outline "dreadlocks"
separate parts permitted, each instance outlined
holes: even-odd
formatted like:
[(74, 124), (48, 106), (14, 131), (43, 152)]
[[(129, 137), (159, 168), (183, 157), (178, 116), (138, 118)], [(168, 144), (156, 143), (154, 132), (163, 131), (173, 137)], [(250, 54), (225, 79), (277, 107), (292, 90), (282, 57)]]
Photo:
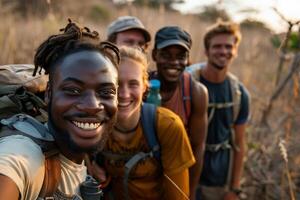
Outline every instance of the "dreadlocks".
[(60, 31), (64, 32), (56, 35), (51, 36), (39, 46), (36, 53), (34, 57), (34, 62), (35, 68), (33, 74), (35, 76), (38, 70), (40, 74), (43, 68), (45, 70), (45, 74), (49, 74), (53, 70), (54, 64), (67, 55), (76, 52), (80, 50), (94, 50), (98, 51), (110, 59), (113, 64), (114, 64), (117, 68), (120, 60), (119, 52), (118, 48), (110, 42), (101, 42), (99, 36), (98, 32), (95, 31), (91, 32), (89, 28), (85, 27), (81, 28), (76, 24), (69, 19), (66, 27), (60, 30)]

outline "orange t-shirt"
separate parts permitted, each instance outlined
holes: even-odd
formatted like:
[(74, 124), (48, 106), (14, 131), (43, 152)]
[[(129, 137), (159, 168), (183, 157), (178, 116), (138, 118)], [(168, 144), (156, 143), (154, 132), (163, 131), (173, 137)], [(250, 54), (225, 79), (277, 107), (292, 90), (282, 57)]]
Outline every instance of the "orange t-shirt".
[[(148, 158), (145, 160), (140, 162), (132, 169), (129, 177), (128, 186), (129, 195), (130, 199), (161, 199), (163, 194), (163, 177), (162, 172), (169, 175), (178, 173), (188, 168), (195, 163), (195, 161), (186, 131), (180, 118), (170, 110), (160, 107), (157, 110), (157, 137), (160, 145), (162, 170), (158, 161), (154, 158)], [(133, 138), (128, 142), (120, 141), (113, 137), (109, 137), (105, 151), (116, 153), (124, 155), (133, 154), (143, 151), (148, 152), (150, 151), (145, 138), (142, 132), (142, 126), (140, 124)], [(125, 199), (123, 189), (123, 182), (125, 161), (119, 160), (120, 161), (109, 162), (108, 159), (104, 164), (108, 174), (112, 177), (111, 183), (112, 193), (114, 199)]]

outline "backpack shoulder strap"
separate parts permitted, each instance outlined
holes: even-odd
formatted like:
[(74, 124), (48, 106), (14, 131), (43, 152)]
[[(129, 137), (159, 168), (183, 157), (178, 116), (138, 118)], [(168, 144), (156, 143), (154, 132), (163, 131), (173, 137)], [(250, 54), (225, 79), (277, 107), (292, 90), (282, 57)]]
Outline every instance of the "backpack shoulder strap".
[(22, 114), (18, 114), (10, 118), (1, 120), (2, 127), (0, 133), (0, 137), (15, 135), (22, 135), (29, 138), (39, 145), (45, 156), (45, 171), (43, 184), (38, 197), (44, 198), (48, 197), (53, 197), (54, 192), (57, 190), (58, 185), (61, 178), (61, 167), (57, 149), (53, 137), (49, 133), (47, 128), (37, 120), (27, 115)]
[(237, 77), (231, 73), (228, 73), (228, 76), (230, 83), (231, 92), (232, 96), (233, 108), (233, 123), (237, 120), (241, 105), (241, 93), (239, 85), (239, 81)]
[(47, 198), (53, 197), (53, 196), (57, 189), (60, 181), (61, 179), (61, 164), (58, 155), (53, 155), (45, 158), (45, 172), (43, 184), (39, 194), (39, 197), (46, 199)]
[(184, 72), (181, 77), (182, 81), (182, 89), (183, 101), (185, 113), (187, 119), (189, 119), (191, 112), (192, 90), (192, 78), (191, 74)]
[(187, 70), (194, 78), (196, 80), (200, 81), (200, 78), (201, 70), (204, 66), (205, 68), (206, 62), (201, 62), (203, 63), (196, 63), (188, 67)]
[(152, 152), (154, 157), (160, 162), (160, 147), (157, 137), (156, 127), (157, 129), (156, 122), (156, 112), (157, 108), (154, 104), (144, 103), (143, 103), (142, 107), (141, 118), (142, 126), (144, 135), (146, 138), (148, 144)]
[(125, 171), (123, 180), (124, 194), (126, 200), (129, 200), (128, 185), (129, 176), (131, 171), (136, 164), (140, 161), (147, 158), (148, 157), (154, 157), (161, 165), (161, 159), (159, 141), (158, 143), (156, 128), (156, 105), (147, 103), (143, 103), (142, 105), (141, 116), (142, 127), (143, 129), (143, 133), (145, 137), (150, 148), (150, 152), (146, 153), (144, 152), (140, 152), (136, 154), (128, 160), (125, 164)]

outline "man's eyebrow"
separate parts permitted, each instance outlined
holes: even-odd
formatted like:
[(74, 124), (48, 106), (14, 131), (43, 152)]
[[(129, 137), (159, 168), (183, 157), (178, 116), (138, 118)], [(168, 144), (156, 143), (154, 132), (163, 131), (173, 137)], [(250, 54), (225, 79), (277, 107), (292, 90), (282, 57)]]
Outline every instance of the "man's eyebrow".
[(70, 82), (68, 81), (72, 82), (76, 82), (77, 84), (84, 85), (84, 82), (82, 80), (72, 77), (68, 77), (64, 79), (63, 82)]

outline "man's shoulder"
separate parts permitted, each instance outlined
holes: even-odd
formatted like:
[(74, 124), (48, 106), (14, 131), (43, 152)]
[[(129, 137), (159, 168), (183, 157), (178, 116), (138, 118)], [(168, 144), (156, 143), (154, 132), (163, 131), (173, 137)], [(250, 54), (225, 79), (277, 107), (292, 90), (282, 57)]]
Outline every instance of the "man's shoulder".
[[(10, 160), (10, 162), (14, 162), (17, 165), (21, 164), (29, 169), (32, 167), (33, 168), (37, 167), (43, 163), (45, 159), (45, 157), (41, 148), (39, 145), (29, 138), (25, 136), (21, 135), (11, 135), (13, 136), (8, 136), (0, 138), (0, 160), (2, 160), (2, 162), (6, 162)], [(34, 172), (34, 168), (33, 171), (31, 172)]]
[[(30, 199), (38, 195), (39, 189), (42, 185), (44, 173), (44, 164), (45, 158), (43, 153), (40, 147), (33, 141), (29, 138), (25, 136), (19, 135), (13, 135), (0, 138), (0, 173), (8, 177), (15, 182), (22, 196), (25, 195), (24, 199), (28, 198)], [(30, 192), (28, 194), (28, 188), (30, 188)]]

